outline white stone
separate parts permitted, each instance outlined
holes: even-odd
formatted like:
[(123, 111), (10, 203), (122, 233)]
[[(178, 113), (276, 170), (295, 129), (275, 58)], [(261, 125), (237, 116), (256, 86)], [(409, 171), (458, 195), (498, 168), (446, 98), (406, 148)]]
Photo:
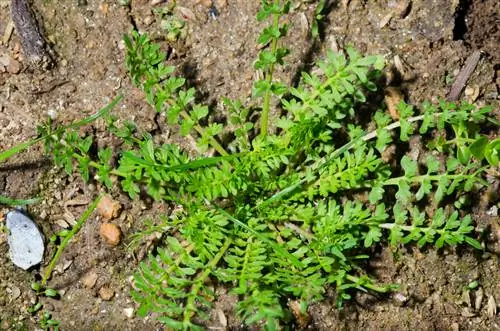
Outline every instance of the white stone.
[(123, 309), (125, 316), (130, 319), (131, 318), (134, 316), (134, 308), (126, 308), (124, 309)]
[(36, 224), (21, 212), (17, 210), (12, 210), (6, 216), (6, 224), (8, 231), (9, 229), (8, 239), (10, 258), (15, 265), (25, 270), (40, 263), (43, 259), (44, 247), (43, 237)]

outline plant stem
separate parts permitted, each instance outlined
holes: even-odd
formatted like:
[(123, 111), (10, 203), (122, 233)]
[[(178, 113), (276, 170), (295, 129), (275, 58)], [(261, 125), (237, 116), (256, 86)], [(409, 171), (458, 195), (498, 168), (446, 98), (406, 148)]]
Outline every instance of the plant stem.
[[(220, 145), (214, 137), (209, 137), (209, 141), (212, 146), (220, 155), (225, 156), (229, 155), (227, 151)], [(200, 125), (197, 124), (192, 127), (198, 132), (199, 135), (203, 137), (207, 136), (206, 132), (205, 131)], [(181, 111), (180, 113), (186, 120), (191, 118), (187, 112), (185, 111)]]
[(14, 199), (0, 195), (0, 205), (16, 206), (17, 205), (26, 205), (35, 203), (41, 200), (41, 198), (20, 199)]
[[(334, 161), (338, 156), (354, 147), (358, 142), (362, 141), (366, 142), (377, 137), (377, 130), (375, 130), (350, 141), (344, 145), (339, 148), (334, 150), (325, 162), (318, 167), (315, 171), (319, 172), (324, 169)], [(256, 208), (261, 209), (271, 205), (275, 202), (280, 200), (289, 194), (290, 194), (308, 182), (312, 181), (306, 177), (283, 189), (264, 201), (257, 205)], [(397, 121), (388, 125), (381, 130), (391, 131), (401, 126), (401, 122)], [(406, 120), (411, 123), (416, 122), (423, 119), (425, 115), (414, 116)], [(438, 117), (444, 113), (437, 113), (433, 115)], [(320, 172), (319, 176), (322, 174)]]
[(64, 238), (61, 243), (58, 247), (55, 254), (45, 272), (41, 281), (41, 285), (44, 286), (47, 282), (50, 277), (53, 270), (60, 256), (72, 238), (73, 238), (83, 225), (84, 223), (95, 209), (102, 198), (103, 194), (101, 193), (93, 202), (89, 207), (82, 215), (78, 221), (68, 234)]
[[(388, 292), (391, 288), (391, 285), (382, 287), (369, 283), (361, 283), (361, 286), (372, 290), (380, 293), (384, 293)], [(360, 278), (347, 274), (346, 277), (347, 279), (356, 284), (360, 283)]]
[(201, 288), (204, 284), (206, 280), (212, 272), (224, 255), (231, 244), (232, 243), (231, 239), (227, 238), (223, 245), (220, 249), (216, 256), (204, 267), (204, 270), (199, 277), (197, 277), (194, 283), (191, 288), (190, 293), (191, 294), (188, 299), (186, 305), (184, 312), (184, 326), (188, 329), (191, 324), (190, 321), (193, 314), (196, 310), (196, 301), (197, 295)]
[[(270, 108), (270, 104), (272, 93), (270, 86), (271, 86), (273, 78), (274, 67), (274, 63), (271, 63), (267, 72), (266, 73), (266, 82), (269, 87), (265, 93), (263, 103), (260, 125), (260, 136), (264, 138), (267, 136), (268, 126), (268, 120)], [(280, 14), (273, 14), (273, 30), (279, 29), (279, 22)], [(271, 43), (271, 50), (272, 54), (276, 54), (278, 42), (278, 38), (273, 37)], [(274, 3), (275, 5), (279, 5), (279, 0), (275, 0)]]

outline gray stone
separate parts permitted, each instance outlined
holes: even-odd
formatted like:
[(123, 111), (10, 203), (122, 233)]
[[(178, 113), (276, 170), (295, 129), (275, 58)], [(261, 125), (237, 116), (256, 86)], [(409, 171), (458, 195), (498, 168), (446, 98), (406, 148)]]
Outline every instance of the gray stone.
[(44, 247), (43, 237), (36, 224), (29, 218), (21, 212), (17, 210), (12, 210), (6, 216), (6, 225), (9, 231), (8, 239), (10, 258), (15, 265), (25, 270), (40, 263), (43, 259)]

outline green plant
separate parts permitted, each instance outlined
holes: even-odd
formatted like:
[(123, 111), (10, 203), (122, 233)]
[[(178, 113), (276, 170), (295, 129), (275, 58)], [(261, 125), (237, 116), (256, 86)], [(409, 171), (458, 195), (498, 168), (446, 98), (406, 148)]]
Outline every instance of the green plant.
[[(257, 17), (260, 21), (270, 20), (271, 24), (263, 29), (258, 41), (263, 47), (254, 66), (265, 75), (254, 84), (253, 97), (261, 104), (259, 124), (250, 120), (251, 110), (238, 100), (224, 100), (228, 116), (228, 123), (214, 122), (208, 106), (197, 103), (195, 88), (186, 88), (185, 79), (175, 75), (175, 67), (164, 65), (165, 55), (146, 36), (135, 32), (124, 38), (127, 50), (126, 65), (133, 83), (144, 91), (148, 103), (158, 112), (165, 113), (168, 125), (177, 126), (181, 135), (195, 137), (199, 154), (192, 156), (175, 144), (162, 143), (130, 122), (120, 124), (115, 116), (105, 115), (109, 131), (124, 142), (119, 151), (106, 147), (92, 153), (93, 136), (80, 136), (75, 128), (47, 129), (46, 147), (56, 164), (73, 173), (75, 164), (84, 180), (94, 179), (112, 190), (116, 181), (132, 199), (146, 194), (157, 200), (176, 204), (179, 208), (153, 228), (151, 224), (134, 238), (135, 245), (153, 232), (159, 232), (161, 240), (135, 272), (132, 296), (139, 305), (138, 315), (145, 316), (151, 314), (172, 329), (199, 329), (208, 316), (214, 299), (214, 281), (224, 284), (239, 298), (235, 313), (248, 325), (257, 324), (272, 330), (292, 320), (285, 303), (287, 297), (297, 300), (303, 312), (312, 303), (322, 299), (328, 286), (335, 287), (339, 307), (353, 290), (389, 291), (395, 286), (379, 284), (362, 270), (371, 248), (380, 243), (442, 246), (466, 243), (480, 250), (480, 243), (473, 238), (472, 218), (448, 202), (485, 186), (484, 172), (498, 165), (499, 144), (482, 133), (478, 124), (487, 121), (491, 108), (442, 101), (437, 106), (426, 102), (418, 109), (402, 102), (398, 107), (400, 119), (394, 123), (383, 110), (371, 114), (374, 123), (364, 124), (359, 113), (369, 104), (367, 96), (375, 92), (384, 60), (377, 56), (362, 57), (352, 48), (346, 48), (347, 56), (330, 52), (316, 66), (315, 74), (303, 72), (299, 86), (290, 87), (277, 80), (274, 74), (289, 52), (280, 42), (288, 29), (280, 20), (289, 10), (289, 2), (264, 0)], [(406, 145), (410, 137), (417, 134), (427, 140), (434, 134), (422, 159), (416, 160), (405, 154), (393, 164), (383, 160), (382, 153), (389, 144)], [(229, 132), (235, 137), (230, 143), (223, 143), (222, 136)], [(270, 121), (275, 108), (284, 114)]]
[(169, 42), (174, 42), (181, 38), (186, 38), (186, 30), (185, 28), (186, 22), (176, 14), (175, 15), (176, 1), (173, 1), (168, 4), (155, 10), (161, 21), (161, 26), (167, 34), (165, 39)]
[(44, 330), (49, 330), (58, 331), (60, 322), (59, 321), (52, 318), (52, 314), (46, 311), (44, 312), (43, 313), (42, 317), (40, 320), (40, 327)]

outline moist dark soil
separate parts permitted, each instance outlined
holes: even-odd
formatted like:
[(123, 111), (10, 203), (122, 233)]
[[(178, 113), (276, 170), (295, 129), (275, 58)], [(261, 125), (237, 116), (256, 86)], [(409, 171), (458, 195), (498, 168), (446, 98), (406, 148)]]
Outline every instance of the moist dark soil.
[[(176, 13), (186, 20), (185, 36), (173, 43), (167, 43), (157, 10), (167, 4), (159, 1), (132, 0), (129, 6), (120, 6), (121, 1), (33, 0), (32, 8), (55, 54), (56, 67), (48, 71), (31, 67), (23, 55), (16, 32), (9, 36), (10, 0), (0, 0), (0, 92), (0, 152), (37, 135), (37, 128), (50, 114), (63, 124), (91, 115), (121, 93), (125, 98), (114, 112), (121, 120), (133, 120), (144, 130), (194, 150), (193, 142), (178, 137), (175, 130), (162, 125), (140, 91), (133, 87), (125, 69), (123, 36), (134, 28), (147, 33), (168, 52), (168, 61), (188, 78), (188, 84), (197, 88), (200, 100), (208, 104), (216, 111), (220, 110), (222, 97), (248, 101), (255, 76), (253, 65), (259, 51), (255, 41), (263, 25), (255, 20), (260, 1), (235, 0), (215, 1), (218, 16), (200, 0), (179, 1)], [(284, 81), (292, 84), (297, 81), (299, 70), (306, 70), (329, 49), (342, 52), (347, 45), (352, 45), (363, 53), (384, 55), (389, 65), (386, 85), (395, 88), (412, 104), (445, 98), (468, 56), (478, 49), (482, 56), (460, 99), (480, 105), (492, 104), (498, 116), (500, 75), (499, 28), (500, 1), (494, 0), (473, 1), (399, 0), (362, 1), (358, 0), (330, 1), (320, 28), (321, 39), (313, 43), (310, 37), (311, 16), (315, 7), (306, 1), (286, 18), (292, 26), (284, 41), (291, 50), (284, 67), (277, 75)], [(500, 330), (500, 274), (499, 270), (500, 234), (498, 183), (479, 193), (472, 209), (477, 233), (493, 233), (483, 238), (485, 250), (479, 253), (468, 247), (447, 248), (438, 251), (431, 248), (380, 248), (369, 261), (369, 270), (380, 282), (400, 284), (399, 290), (389, 295), (358, 292), (341, 310), (336, 308), (333, 291), (325, 300), (310, 307), (308, 330)], [(45, 308), (61, 323), (61, 330), (162, 330), (152, 318), (138, 318), (130, 314), (137, 308), (129, 295), (131, 276), (142, 257), (127, 250), (130, 235), (141, 228), (144, 220), (158, 218), (167, 207), (145, 200), (131, 201), (117, 192), (114, 197), (122, 206), (121, 215), (112, 221), (121, 228), (124, 238), (118, 246), (112, 247), (103, 242), (99, 234), (100, 218), (92, 216), (64, 252), (49, 285), (64, 294), (59, 300), (44, 299)], [(79, 217), (101, 188), (58, 170), (44, 157), (42, 147), (36, 146), (0, 165), (0, 195), (25, 199), (42, 193), (43, 201), (28, 208), (28, 212), (39, 225), (47, 238)], [(0, 233), (0, 330), (33, 330), (39, 328), (37, 319), (26, 311), (35, 298), (29, 284), (46, 269), (55, 248), (49, 245), (42, 265), (27, 272), (15, 267), (9, 260), (6, 235)], [(235, 299), (220, 287), (210, 327), (220, 329), (244, 329), (234, 312)], [(98, 121), (92, 125), (100, 146), (112, 143), (103, 123)]]

